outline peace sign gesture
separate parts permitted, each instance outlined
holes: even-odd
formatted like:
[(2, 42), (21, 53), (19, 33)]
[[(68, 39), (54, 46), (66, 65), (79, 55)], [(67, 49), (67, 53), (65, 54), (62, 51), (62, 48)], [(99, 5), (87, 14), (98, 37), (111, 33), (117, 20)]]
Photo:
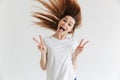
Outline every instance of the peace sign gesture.
[(41, 52), (43, 54), (47, 53), (47, 49), (46, 46), (43, 41), (41, 35), (39, 35), (40, 40), (39, 41), (35, 38), (33, 36), (33, 40), (37, 43), (38, 43), (38, 48)]
[(83, 38), (80, 42), (80, 43), (77, 47), (75, 51), (75, 55), (77, 55), (77, 56), (83, 51), (84, 47), (89, 41), (83, 42), (84, 40)]

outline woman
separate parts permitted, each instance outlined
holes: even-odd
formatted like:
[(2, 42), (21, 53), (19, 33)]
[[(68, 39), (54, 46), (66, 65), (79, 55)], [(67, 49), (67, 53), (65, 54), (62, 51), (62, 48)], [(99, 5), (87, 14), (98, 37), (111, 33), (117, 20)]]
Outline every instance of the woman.
[[(47, 80), (77, 80), (75, 72), (76, 64), (76, 60), (78, 56), (83, 50), (84, 46), (88, 43), (88, 41), (84, 42), (83, 38), (78, 45), (78, 43), (76, 41), (73, 36), (74, 36), (74, 32), (77, 27), (81, 24), (81, 10), (79, 5), (77, 2), (77, 0), (48, 0), (48, 2), (47, 2), (40, 0), (36, 0), (39, 2), (43, 5), (46, 9), (43, 10), (47, 12), (46, 14), (42, 12), (35, 12), (33, 13), (33, 17), (37, 18), (41, 21), (35, 23), (41, 26), (55, 31), (55, 33), (54, 34), (43, 39), (42, 38), (40, 34), (39, 38), (40, 36), (40, 40), (38, 40), (35, 38), (32, 39), (37, 43), (38, 43), (38, 49), (40, 50), (41, 54), (40, 65), (43, 70), (46, 70), (47, 76)], [(72, 37), (68, 36), (71, 35), (72, 35)]]

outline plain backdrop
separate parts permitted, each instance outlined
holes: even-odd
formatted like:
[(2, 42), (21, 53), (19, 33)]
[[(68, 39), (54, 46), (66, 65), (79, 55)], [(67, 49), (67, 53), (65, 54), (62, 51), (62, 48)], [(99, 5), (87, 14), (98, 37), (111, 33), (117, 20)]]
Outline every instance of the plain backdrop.
[[(79, 42), (82, 38), (83, 38), (90, 41), (86, 46), (84, 50), (78, 59), (78, 65), (77, 70), (78, 80), (120, 80), (120, 27), (120, 0), (79, 0), (82, 10), (83, 21), (82, 22), (82, 27), (75, 32), (75, 36)], [(40, 57), (40, 53), (37, 48), (37, 44), (31, 39), (34, 37), (38, 37), (38, 35), (42, 35), (42, 37), (46, 37), (53, 34), (54, 32), (39, 27), (35, 25), (33, 25), (32, 21), (34, 20), (31, 16), (31, 12), (36, 8), (32, 5), (39, 5), (33, 0), (0, 0), (0, 80), (46, 80), (46, 75), (45, 71), (42, 71), (39, 64)]]

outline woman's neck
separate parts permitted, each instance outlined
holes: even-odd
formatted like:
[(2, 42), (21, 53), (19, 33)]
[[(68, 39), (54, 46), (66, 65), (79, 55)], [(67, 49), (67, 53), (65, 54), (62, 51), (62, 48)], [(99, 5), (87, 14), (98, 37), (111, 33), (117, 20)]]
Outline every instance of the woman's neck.
[(62, 35), (55, 33), (53, 36), (59, 40), (66, 39), (66, 35)]

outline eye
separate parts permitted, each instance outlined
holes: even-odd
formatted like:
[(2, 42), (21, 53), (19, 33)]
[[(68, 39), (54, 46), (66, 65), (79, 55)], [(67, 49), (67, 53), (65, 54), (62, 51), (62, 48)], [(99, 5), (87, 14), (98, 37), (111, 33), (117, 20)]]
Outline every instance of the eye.
[(72, 26), (73, 25), (69, 23), (68, 26)]
[(62, 20), (65, 22), (67, 22), (67, 20), (65, 19)]

